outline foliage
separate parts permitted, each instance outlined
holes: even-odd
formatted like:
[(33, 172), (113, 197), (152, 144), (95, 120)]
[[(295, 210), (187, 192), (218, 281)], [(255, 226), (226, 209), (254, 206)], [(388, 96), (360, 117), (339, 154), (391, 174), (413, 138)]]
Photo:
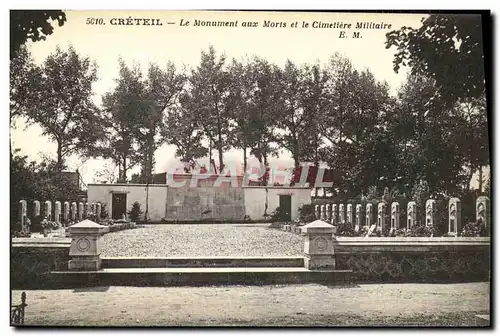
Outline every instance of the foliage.
[(278, 206), (272, 213), (271, 216), (271, 222), (282, 222), (285, 215), (284, 209)]
[(359, 234), (355, 232), (354, 227), (351, 223), (339, 223), (336, 227), (336, 236), (342, 236), (351, 237), (356, 236)]
[(315, 205), (313, 204), (305, 204), (298, 208), (299, 215), (299, 219), (301, 223), (308, 223), (312, 222), (316, 220), (315, 209)]
[[(434, 92), (439, 100), (452, 104), (463, 97), (478, 98), (484, 94), (485, 86), (484, 58), (483, 47), (482, 22), (480, 15), (442, 14), (433, 14), (422, 20), (422, 26), (418, 28), (403, 27), (398, 30), (387, 33), (386, 48), (397, 47), (397, 52), (394, 58), (394, 69), (397, 73), (401, 65), (411, 67), (412, 73), (427, 76), (433, 79), (436, 84)], [(468, 66), (456, 66), (460, 64), (465, 64)]]
[(481, 219), (479, 219), (475, 222), (470, 222), (465, 225), (460, 233), (460, 236), (465, 237), (489, 237), (488, 230), (485, 225)]
[(414, 226), (407, 230), (407, 236), (416, 237), (431, 237), (435, 236), (436, 231), (435, 227), (425, 225), (425, 222), (415, 221)]
[(58, 47), (54, 53), (50, 54), (44, 62), (40, 69), (32, 74), (29, 89), (33, 96), (26, 112), (29, 122), (38, 124), (42, 129), (42, 134), (47, 136), (57, 144), (57, 164), (62, 167), (66, 157), (72, 154), (83, 153), (97, 141), (100, 133), (98, 125), (97, 109), (92, 99), (93, 94), (92, 85), (97, 79), (97, 66), (89, 58), (78, 55), (74, 48), (70, 47), (66, 52)]
[(64, 12), (60, 10), (10, 10), (10, 57), (11, 59), (17, 56), (17, 53), (21, 46), (29, 40), (35, 42), (46, 39), (46, 36), (51, 35), (53, 31), (52, 23), (48, 20), (57, 21), (58, 25), (61, 26), (66, 22), (66, 16)]
[(200, 63), (198, 67), (192, 71), (189, 80), (188, 89), (184, 98), (184, 103), (192, 112), (196, 111), (196, 121), (209, 141), (218, 151), (220, 172), (224, 169), (223, 152), (230, 148), (232, 131), (231, 123), (232, 105), (230, 98), (229, 91), (231, 77), (225, 66), (226, 59), (225, 55), (218, 56), (212, 45), (207, 52), (202, 51)]
[(143, 212), (142, 210), (141, 212), (141, 207), (139, 203), (138, 201), (134, 202), (131, 209), (128, 213), (129, 217), (130, 217), (130, 221), (135, 222), (137, 222), (140, 218)]
[(102, 98), (103, 109), (101, 111), (100, 119), (103, 130), (97, 146), (94, 147), (90, 155), (110, 159), (119, 167), (119, 173), (118, 182), (125, 182), (127, 179), (127, 172), (140, 161), (139, 157), (137, 139), (136, 133), (131, 131), (140, 124), (141, 114), (145, 114), (149, 108), (149, 104), (144, 100), (145, 90), (141, 72), (138, 66), (132, 67), (128, 67), (123, 60), (119, 60), (119, 74), (116, 80), (117, 85), (114, 89), (106, 93)]

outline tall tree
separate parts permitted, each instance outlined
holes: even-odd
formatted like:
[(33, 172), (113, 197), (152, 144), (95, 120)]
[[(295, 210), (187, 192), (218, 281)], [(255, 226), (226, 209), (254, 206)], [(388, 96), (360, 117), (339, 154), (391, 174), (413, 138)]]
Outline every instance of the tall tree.
[(225, 55), (218, 57), (214, 48), (211, 45), (207, 52), (202, 51), (200, 64), (196, 69), (191, 72), (188, 89), (190, 94), (185, 96), (191, 100), (188, 106), (196, 111), (197, 120), (201, 126), (205, 135), (213, 146), (217, 149), (219, 158), (219, 172), (224, 169), (223, 153), (231, 147), (231, 105), (228, 100), (229, 94), (230, 76), (225, 66)]
[(30, 122), (38, 124), (43, 129), (43, 135), (46, 135), (57, 144), (57, 165), (62, 168), (66, 159), (69, 155), (81, 153), (94, 144), (97, 140), (100, 134), (98, 126), (98, 111), (92, 100), (93, 91), (91, 86), (97, 79), (97, 65), (88, 58), (78, 55), (71, 46), (66, 52), (58, 47), (55, 52), (49, 55), (41, 67), (41, 71), (33, 74), (33, 99), (27, 112), (27, 116)]
[(139, 162), (137, 138), (137, 133), (133, 131), (141, 121), (141, 115), (148, 112), (150, 108), (149, 102), (144, 99), (146, 91), (139, 66), (128, 67), (123, 60), (119, 59), (119, 64), (120, 68), (118, 77), (116, 80), (117, 85), (114, 89), (104, 95), (102, 103), (103, 107), (101, 121), (105, 129), (105, 133), (101, 138), (98, 146), (95, 146), (93, 156), (98, 156), (111, 159), (119, 166), (119, 182), (125, 182), (127, 179), (127, 172)]
[(151, 183), (154, 164), (154, 154), (160, 145), (164, 143), (165, 139), (161, 134), (164, 124), (165, 112), (177, 105), (179, 96), (182, 91), (186, 81), (186, 76), (178, 71), (173, 63), (169, 62), (165, 69), (161, 69), (158, 65), (154, 64), (149, 65), (148, 74), (144, 84), (145, 88), (145, 102), (149, 108), (142, 111), (143, 113), (139, 115), (139, 123), (135, 129), (136, 131), (139, 148), (138, 153), (141, 157), (141, 179), (143, 183)]
[(431, 77), (436, 83), (435, 93), (441, 97), (441, 101), (451, 105), (461, 98), (478, 98), (485, 94), (485, 80), (482, 25), (482, 19), (481, 15), (443, 14), (433, 14), (422, 20), (422, 26), (418, 28), (403, 27), (399, 30), (392, 31), (387, 34), (386, 48), (396, 47), (397, 51), (394, 60), (394, 69), (396, 73), (402, 65), (411, 67), (411, 73)]
[(279, 127), (283, 131), (280, 137), (280, 145), (290, 151), (294, 160), (294, 166), (296, 170), (300, 165), (300, 157), (303, 152), (302, 134), (306, 129), (306, 119), (302, 102), (305, 89), (303, 84), (304, 78), (304, 72), (292, 62), (288, 60), (285, 65), (284, 69), (279, 74), (279, 85), (278, 89), (281, 93), (279, 101), (279, 109), (282, 111), (277, 120)]
[(61, 26), (66, 22), (66, 16), (64, 12), (60, 10), (10, 10), (10, 57), (11, 59), (15, 58), (17, 53), (22, 45), (23, 45), (29, 40), (34, 42), (46, 39), (47, 36), (53, 33), (53, 28), (51, 22), (48, 20), (57, 21), (58, 25)]

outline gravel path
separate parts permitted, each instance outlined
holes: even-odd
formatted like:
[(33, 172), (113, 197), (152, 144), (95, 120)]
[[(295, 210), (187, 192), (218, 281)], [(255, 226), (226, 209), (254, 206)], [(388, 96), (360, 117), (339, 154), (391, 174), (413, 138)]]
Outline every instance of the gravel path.
[[(383, 284), (363, 285), (347, 288), (318, 285), (314, 284), (278, 286), (225, 286), (203, 287), (99, 287), (68, 290), (27, 290), (26, 325), (132, 326), (219, 326), (228, 325), (251, 326), (315, 326), (426, 325), (430, 326), (443, 325), (463, 326), (488, 325), (489, 321), (481, 320), (476, 315), (489, 315), (490, 308), (489, 283), (439, 284)], [(12, 291), (13, 301), (18, 302), (22, 291)]]
[(231, 256), (236, 257), (241, 256), (254, 257), (269, 256), (302, 256), (303, 246), (303, 237), (289, 232), (267, 228), (268, 224), (220, 224), (192, 225), (182, 224), (184, 225), (146, 225), (140, 228), (110, 233), (103, 236), (102, 257), (194, 257)]

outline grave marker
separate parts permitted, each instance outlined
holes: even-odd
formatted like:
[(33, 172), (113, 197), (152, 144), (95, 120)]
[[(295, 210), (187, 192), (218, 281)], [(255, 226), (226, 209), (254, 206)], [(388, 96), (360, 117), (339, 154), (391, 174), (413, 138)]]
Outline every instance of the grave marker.
[(55, 203), (54, 218), (55, 222), (59, 225), (61, 224), (61, 205), (60, 201), (56, 201)]
[(63, 207), (63, 220), (65, 224), (69, 221), (70, 205), (68, 201), (65, 201)]
[(448, 205), (449, 213), (449, 233), (451, 233), (457, 235), (461, 230), (461, 203), (459, 199), (457, 198), (451, 198), (449, 201), (449, 207)]
[(378, 227), (376, 228), (381, 231), (382, 231), (386, 225), (385, 221), (386, 205), (384, 202), (380, 202), (378, 205), (377, 224)]
[(362, 224), (362, 206), (361, 204), (357, 204), (356, 207), (356, 219), (355, 228), (355, 232), (358, 232)]
[(371, 227), (373, 223), (373, 216), (372, 211), (373, 205), (370, 203), (369, 202), (366, 206), (365, 227)]
[(398, 202), (393, 202), (391, 205), (391, 233), (398, 229), (399, 229), (400, 225), (399, 226), (400, 216), (400, 206)]
[(490, 199), (485, 196), (481, 196), (477, 198), (476, 203), (476, 221), (481, 220), (483, 224), (484, 224), (487, 229), (490, 224), (489, 221), (488, 216), (490, 209)]
[(38, 200), (34, 200), (36, 201), (33, 201), (33, 218), (35, 218), (39, 216), (40, 216), (40, 202)]
[(426, 226), (434, 226), (435, 224), (436, 200), (430, 199), (426, 201)]
[(346, 222), (352, 227), (354, 223), (353, 218), (353, 208), (352, 204), (347, 204), (346, 213)]
[(331, 220), (331, 206), (330, 204), (326, 204), (325, 209), (326, 212), (325, 219), (326, 222), (330, 222)]
[(338, 210), (337, 208), (337, 204), (332, 204), (332, 215), (331, 224), (334, 224), (334, 226), (337, 222), (338, 218), (337, 214)]
[(20, 231), (24, 233), (25, 232), (27, 232), (26, 224), (27, 220), (27, 202), (24, 200), (20, 200), (19, 203), (19, 211), (18, 218), (20, 225)]
[(51, 201), (46, 201), (45, 204), (45, 211), (44, 215), (47, 219), (49, 221), (53, 220), (52, 219), (52, 205)]
[(414, 201), (409, 201), (407, 205), (407, 229), (409, 229), (415, 225), (415, 222), (417, 218), (417, 211), (416, 202)]
[(77, 204), (76, 202), (72, 202), (71, 205), (71, 219), (74, 223), (77, 219)]
[(345, 223), (345, 206), (344, 204), (340, 204), (339, 207), (339, 222), (341, 223)]

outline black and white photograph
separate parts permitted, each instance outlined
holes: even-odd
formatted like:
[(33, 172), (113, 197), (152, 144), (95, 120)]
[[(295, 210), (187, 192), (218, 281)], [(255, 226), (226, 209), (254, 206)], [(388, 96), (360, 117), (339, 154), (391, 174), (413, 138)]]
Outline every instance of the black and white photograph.
[(491, 153), (492, 149), (492, 27), (490, 11), (395, 11), (117, 10), (9, 10), (9, 61), (10, 253), (10, 328), (39, 327), (481, 327), (490, 328), (492, 253)]

